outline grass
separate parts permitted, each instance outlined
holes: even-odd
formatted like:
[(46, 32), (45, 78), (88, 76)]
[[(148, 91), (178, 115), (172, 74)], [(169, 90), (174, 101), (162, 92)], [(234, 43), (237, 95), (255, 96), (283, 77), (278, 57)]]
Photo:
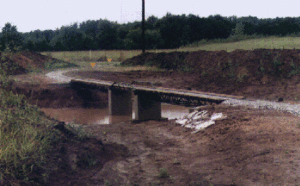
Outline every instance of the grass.
[[(25, 182), (29, 182), (33, 180), (35, 175), (43, 173), (45, 179), (46, 176), (45, 171), (43, 168), (47, 162), (47, 153), (51, 148), (51, 143), (56, 139), (54, 131), (49, 129), (53, 123), (42, 116), (37, 107), (29, 105), (23, 96), (14, 94), (10, 91), (1, 89), (0, 98), (1, 96), (0, 109), (0, 165), (1, 163), (0, 170), (1, 178), (4, 179), (21, 180)], [(43, 180), (39, 180), (38, 182), (43, 182)]]
[(183, 47), (178, 50), (181, 51), (191, 51), (204, 50), (211, 51), (224, 50), (228, 52), (231, 52), (237, 49), (248, 50), (252, 50), (261, 48), (272, 49), (300, 49), (300, 37), (264, 37), (266, 38), (261, 38), (251, 39), (234, 42), (229, 42), (225, 43), (220, 40), (218, 43), (214, 43), (202, 44), (200, 43), (197, 47), (197, 44), (192, 45)]
[(168, 178), (170, 176), (165, 168), (160, 168), (159, 171), (159, 178)]
[(49, 60), (48, 62), (44, 63), (45, 70), (52, 70), (56, 69), (65, 68), (77, 67), (80, 66), (73, 63), (66, 62), (61, 60)]
[(28, 104), (24, 96), (13, 94), (9, 89), (9, 85), (7, 75), (7, 70), (5, 70), (5, 62), (0, 63), (0, 64), (0, 143), (0, 185), (28, 184), (32, 182), (42, 184), (47, 181), (47, 168), (48, 160), (48, 153), (52, 148), (52, 144), (59, 140), (58, 133), (51, 129), (55, 122), (49, 120), (41, 113), (37, 107)]
[[(57, 59), (63, 60), (69, 62), (83, 62), (81, 61), (90, 62), (102, 62), (107, 61), (108, 58), (112, 59), (112, 62), (118, 62), (123, 61), (129, 58), (131, 58), (138, 55), (142, 53), (142, 51), (140, 50), (99, 50), (97, 51), (72, 51), (46, 52), (42, 52), (41, 54), (50, 56)], [(147, 50), (147, 52), (155, 52), (153, 53), (165, 52), (178, 51), (178, 49), (162, 49), (158, 50)]]
[(107, 61), (107, 59), (112, 59), (113, 62), (118, 61), (122, 61), (124, 60), (140, 54), (143, 53), (139, 50), (131, 50), (127, 51), (119, 50), (100, 50), (98, 51), (75, 51), (55, 52), (43, 52), (42, 54), (50, 56), (57, 59), (63, 60), (68, 62), (81, 61), (91, 62), (100, 61)]
[(95, 62), (94, 61), (95, 65), (94, 67), (91, 66), (91, 62), (79, 61), (73, 63), (77, 65), (78, 65), (83, 69), (86, 71), (97, 71), (101, 70), (102, 71), (119, 72), (138, 71), (142, 70), (143, 71), (164, 71), (164, 70), (157, 67), (151, 66), (128, 66), (120, 65), (120, 62)]
[[(272, 49), (300, 49), (300, 37), (287, 36), (285, 37), (279, 37), (271, 36), (273, 37), (252, 36), (248, 36), (245, 38), (239, 39), (229, 38), (224, 40), (220, 39), (208, 41), (204, 40), (185, 46), (181, 47), (177, 49), (167, 49), (147, 50), (147, 52), (152, 52), (156, 53), (165, 52), (172, 52), (176, 51), (181, 52), (185, 52), (201, 50), (213, 51), (224, 50), (228, 52), (231, 52), (237, 49), (248, 50), (252, 50), (261, 48)], [(140, 50), (100, 50), (96, 51), (75, 51), (53, 52), (43, 52), (42, 54), (51, 56), (51, 57), (69, 62), (83, 62), (81, 61), (90, 62), (103, 61), (105, 61), (109, 58), (111, 58), (113, 62), (119, 62), (138, 55), (143, 52)], [(234, 41), (238, 39), (240, 41)]]

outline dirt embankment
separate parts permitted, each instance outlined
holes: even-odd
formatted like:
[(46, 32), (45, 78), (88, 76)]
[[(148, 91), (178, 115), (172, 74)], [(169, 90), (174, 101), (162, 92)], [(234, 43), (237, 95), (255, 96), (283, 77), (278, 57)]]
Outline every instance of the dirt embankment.
[(108, 103), (107, 93), (103, 92), (99, 92), (84, 90), (75, 90), (71, 88), (68, 84), (46, 84), (42, 85), (30, 84), (25, 84), (15, 83), (12, 88), (13, 92), (16, 93), (25, 95), (25, 96), (31, 104), (37, 105), (38, 107), (51, 108), (66, 108), (70, 107), (75, 108), (106, 108)]
[[(107, 103), (107, 98), (100, 93), (90, 92), (75, 91), (66, 84), (58, 84), (43, 76), (43, 74), (37, 74), (38, 72), (42, 72), (57, 67), (55, 66), (66, 67), (75, 67), (76, 65), (49, 57), (35, 52), (29, 51), (20, 51), (13, 53), (8, 53), (0, 52), (0, 68), (5, 71), (9, 75), (14, 75), (15, 82), (11, 81), (11, 86), (9, 87), (14, 93), (23, 94), (27, 97), (30, 103), (35, 104), (40, 107), (62, 108), (63, 107), (84, 107), (88, 106), (92, 107), (101, 108), (106, 107)], [(27, 75), (30, 72), (36, 72), (36, 74)]]
[(174, 74), (174, 82), (178, 83), (176, 79), (181, 79), (185, 80), (189, 87), (200, 90), (214, 92), (229, 94), (242, 95), (248, 97), (273, 100), (277, 100), (282, 97), (285, 100), (292, 100), (296, 101), (300, 98), (299, 91), (300, 57), (300, 50), (261, 49), (257, 49), (252, 51), (238, 50), (229, 53), (225, 51), (199, 51), (187, 53), (188, 52), (159, 53), (161, 54), (149, 53), (143, 54), (127, 60), (121, 63), (125, 65), (154, 65), (162, 68), (181, 71), (181, 75)]
[(62, 66), (75, 66), (75, 65), (47, 56), (34, 52), (30, 51), (20, 51), (16, 52), (0, 52), (0, 56), (1, 58), (0, 62), (1, 66), (2, 69), (6, 69), (3, 65), (7, 66), (7, 73), (11, 75), (24, 74), (28, 72), (36, 71), (40, 71), (48, 69), (51, 69), (53, 64), (58, 63)]

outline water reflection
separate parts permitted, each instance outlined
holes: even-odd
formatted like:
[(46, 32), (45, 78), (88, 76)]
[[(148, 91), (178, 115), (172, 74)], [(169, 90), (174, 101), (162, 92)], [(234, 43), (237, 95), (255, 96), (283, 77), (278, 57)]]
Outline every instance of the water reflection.
[[(75, 108), (62, 108), (58, 109), (48, 108), (42, 108), (41, 110), (47, 115), (58, 120), (63, 121), (67, 123), (71, 123), (92, 124), (111, 124), (120, 122), (125, 121), (129, 121), (133, 118), (134, 119), (135, 117), (133, 112), (132, 116), (129, 115), (127, 116), (109, 116), (108, 114), (108, 110), (107, 108), (103, 109), (97, 109)], [(166, 104), (162, 104), (162, 117), (170, 119), (172, 119), (180, 117), (188, 113), (189, 108), (187, 107), (175, 105)]]

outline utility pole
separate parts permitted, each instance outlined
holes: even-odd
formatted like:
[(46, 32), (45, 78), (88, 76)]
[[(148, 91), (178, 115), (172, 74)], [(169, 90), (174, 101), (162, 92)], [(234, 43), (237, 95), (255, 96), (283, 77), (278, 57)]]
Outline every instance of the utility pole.
[(145, 0), (142, 0), (142, 53), (145, 53)]

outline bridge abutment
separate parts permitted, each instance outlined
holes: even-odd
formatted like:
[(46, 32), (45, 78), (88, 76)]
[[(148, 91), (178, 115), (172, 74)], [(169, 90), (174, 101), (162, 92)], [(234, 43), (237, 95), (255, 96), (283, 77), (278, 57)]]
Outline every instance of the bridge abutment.
[(127, 90), (121, 90), (109, 89), (108, 92), (108, 99), (109, 115), (132, 115), (132, 92)]
[(161, 102), (157, 100), (156, 96), (152, 94), (143, 93), (139, 93), (139, 94), (134, 95), (134, 104), (135, 120), (141, 121), (148, 120), (157, 120), (161, 119)]

